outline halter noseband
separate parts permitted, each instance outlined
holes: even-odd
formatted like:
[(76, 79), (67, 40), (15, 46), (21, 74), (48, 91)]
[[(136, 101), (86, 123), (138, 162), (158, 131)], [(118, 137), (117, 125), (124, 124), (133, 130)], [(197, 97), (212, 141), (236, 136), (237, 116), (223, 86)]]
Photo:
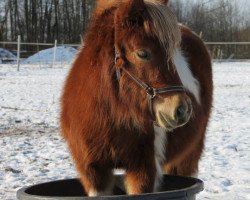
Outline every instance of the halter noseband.
[[(159, 94), (175, 92), (187, 92), (187, 91), (183, 85), (177, 86), (172, 86), (160, 88), (155, 88), (150, 86), (141, 80), (132, 75), (131, 73), (124, 68), (117, 68), (116, 71), (116, 73), (118, 81), (120, 80), (121, 74), (121, 70), (122, 70), (138, 85), (147, 93), (147, 97), (150, 113), (154, 119), (153, 103), (153, 99)], [(116, 51), (115, 56), (115, 63), (116, 65), (118, 58), (119, 60), (119, 55)]]

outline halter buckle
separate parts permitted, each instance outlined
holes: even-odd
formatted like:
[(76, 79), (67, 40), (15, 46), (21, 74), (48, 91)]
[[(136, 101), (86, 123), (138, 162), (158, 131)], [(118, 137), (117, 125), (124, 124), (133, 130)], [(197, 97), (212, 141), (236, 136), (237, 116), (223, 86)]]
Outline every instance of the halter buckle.
[(115, 64), (116, 64), (119, 58), (119, 53), (117, 52), (115, 52)]
[(117, 69), (116, 70), (116, 76), (118, 81), (120, 81), (121, 75), (121, 69), (119, 68)]
[(151, 99), (155, 98), (155, 97), (157, 94), (156, 90), (152, 87), (148, 86), (146, 87), (148, 88), (145, 88), (147, 94)]

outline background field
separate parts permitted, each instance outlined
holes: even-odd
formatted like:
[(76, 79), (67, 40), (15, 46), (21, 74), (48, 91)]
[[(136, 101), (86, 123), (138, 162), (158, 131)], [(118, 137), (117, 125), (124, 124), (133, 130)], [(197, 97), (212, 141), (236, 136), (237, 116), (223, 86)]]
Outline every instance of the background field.
[[(23, 186), (56, 179), (73, 177), (77, 176), (66, 146), (59, 133), (58, 127), (59, 107), (59, 100), (63, 83), (70, 66), (64, 65), (60, 63), (53, 68), (50, 66), (40, 68), (39, 65), (23, 65), (19, 73), (17, 72), (15, 64), (0, 64), (0, 162), (0, 199), (15, 199), (15, 194), (16, 190)], [(250, 128), (250, 122), (249, 118), (250, 112), (250, 62), (225, 62), (223, 63), (214, 63), (213, 70), (215, 91), (212, 115), (207, 133), (206, 146), (200, 165), (199, 177), (205, 182), (205, 190), (200, 194), (198, 199), (204, 199), (219, 200), (223, 199), (234, 200), (243, 200), (250, 199), (250, 136), (249, 132)]]

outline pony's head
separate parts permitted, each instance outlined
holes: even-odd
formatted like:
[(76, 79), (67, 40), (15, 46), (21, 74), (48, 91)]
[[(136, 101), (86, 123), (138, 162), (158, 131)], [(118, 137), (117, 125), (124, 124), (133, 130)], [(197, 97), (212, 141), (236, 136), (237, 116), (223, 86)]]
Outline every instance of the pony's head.
[(154, 118), (158, 125), (169, 130), (182, 126), (187, 123), (190, 117), (192, 109), (191, 101), (187, 93), (188, 89), (183, 86), (183, 76), (178, 73), (176, 58), (181, 55), (178, 49), (181, 41), (181, 33), (175, 16), (168, 7), (166, 0), (122, 0), (116, 2), (116, 10), (114, 16), (114, 35), (115, 41), (114, 46), (116, 54), (116, 64), (115, 65), (119, 82), (119, 90), (120, 98), (130, 111), (136, 113), (135, 115), (143, 116), (144, 119), (150, 119)]

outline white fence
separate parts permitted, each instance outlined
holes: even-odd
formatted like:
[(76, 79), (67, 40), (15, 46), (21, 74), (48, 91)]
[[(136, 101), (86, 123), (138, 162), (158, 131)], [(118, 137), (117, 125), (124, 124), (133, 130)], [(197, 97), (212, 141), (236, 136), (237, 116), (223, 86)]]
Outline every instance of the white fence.
[[(59, 51), (61, 46), (62, 47), (66, 48), (68, 47), (72, 47), (76, 49), (82, 45), (80, 44), (58, 44), (56, 39), (54, 43), (33, 43), (21, 42), (20, 37), (18, 37), (18, 41), (16, 42), (12, 42), (0, 41), (0, 48), (2, 48), (8, 50), (17, 56), (14, 58), (1, 57), (1, 54), (0, 57), (0, 63), (15, 63), (17, 64), (17, 68), (19, 71), (20, 67), (20, 66), (26, 58), (35, 54), (41, 54), (42, 51), (50, 49), (51, 51), (50, 55), (51, 59), (47, 58), (45, 62), (44, 59), (42, 59), (37, 61), (38, 63), (36, 64), (48, 64), (48, 63), (53, 67), (56, 62), (60, 62), (60, 60), (56, 59), (57, 52)], [(61, 59), (61, 63), (64, 59), (64, 62), (71, 62), (71, 59), (70, 59), (66, 61), (62, 54)], [(29, 63), (24, 63), (27, 64)]]
[[(56, 53), (59, 47), (72, 47), (77, 48), (82, 44), (58, 44), (56, 40), (54, 43), (32, 43), (22, 42), (18, 36), (18, 42), (10, 42), (0, 41), (0, 48), (5, 48), (15, 53), (16, 59), (8, 59), (0, 57), (0, 61), (5, 62), (15, 62), (17, 65), (17, 69), (19, 70), (22, 63), (21, 61), (34, 54), (38, 53), (42, 50), (50, 48), (52, 52), (51, 54), (50, 64), (52, 68), (57, 61), (56, 58)], [(224, 60), (228, 61), (241, 60), (250, 60), (250, 42), (205, 42), (210, 51), (212, 57), (217, 60)], [(41, 59), (38, 64), (48, 64), (48, 62), (46, 63)]]
[(250, 42), (206, 42), (206, 44), (210, 51), (212, 57), (217, 60), (222, 60), (233, 61), (238, 60), (236, 61), (246, 60), (250, 60)]

